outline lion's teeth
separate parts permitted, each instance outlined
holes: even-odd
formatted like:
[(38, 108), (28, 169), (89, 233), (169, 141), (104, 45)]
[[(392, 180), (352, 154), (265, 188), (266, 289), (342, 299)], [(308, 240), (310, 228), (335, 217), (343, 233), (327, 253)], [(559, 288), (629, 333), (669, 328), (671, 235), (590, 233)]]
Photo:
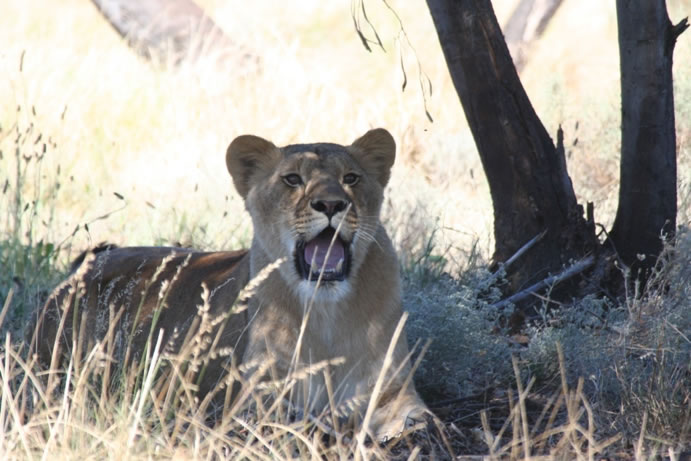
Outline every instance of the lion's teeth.
[(336, 272), (342, 272), (343, 264), (344, 260), (342, 257), (337, 264), (336, 267)]
[(311, 263), (310, 271), (314, 274), (318, 274), (319, 272), (319, 268), (316, 263), (317, 262), (313, 260)]

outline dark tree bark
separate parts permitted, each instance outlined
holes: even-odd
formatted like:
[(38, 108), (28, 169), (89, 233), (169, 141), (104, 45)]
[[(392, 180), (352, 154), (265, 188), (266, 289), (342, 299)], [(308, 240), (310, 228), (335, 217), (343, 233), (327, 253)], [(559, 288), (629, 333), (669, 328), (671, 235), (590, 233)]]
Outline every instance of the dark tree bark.
[(520, 267), (509, 274), (513, 290), (517, 289), (533, 279), (546, 276), (550, 272), (558, 270), (571, 259), (581, 257), (598, 246), (591, 223), (585, 221), (582, 208), (577, 202), (567, 170), (560, 131), (555, 145), (534, 110), (520, 81), (489, 0), (427, 0), (449, 70), (475, 141), (489, 184), (494, 210), (495, 262), (505, 261), (528, 241), (546, 229), (548, 234), (521, 260)]
[(672, 77), (672, 55), (676, 39), (688, 26), (686, 19), (675, 26), (670, 22), (664, 0), (616, 0), (620, 53), (622, 120), (619, 204), (610, 239), (624, 263), (645, 268), (651, 266), (662, 249), (661, 234), (672, 236), (676, 228), (677, 196), (675, 119)]
[(530, 49), (536, 40), (540, 38), (552, 18), (564, 0), (520, 0), (510, 17), (503, 28), (505, 39), (517, 70), (520, 72), (529, 58)]
[(216, 53), (220, 61), (233, 57), (241, 56), (252, 61), (251, 56), (239, 48), (193, 0), (91, 0), (119, 34), (134, 50), (147, 59), (155, 59), (170, 60), (170, 64), (177, 65), (185, 59), (193, 60), (211, 53)]

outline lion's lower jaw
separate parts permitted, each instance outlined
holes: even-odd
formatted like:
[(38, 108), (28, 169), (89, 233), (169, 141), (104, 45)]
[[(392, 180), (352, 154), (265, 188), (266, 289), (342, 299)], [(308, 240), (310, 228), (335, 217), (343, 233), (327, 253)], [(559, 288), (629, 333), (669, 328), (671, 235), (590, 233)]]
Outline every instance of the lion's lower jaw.
[(297, 285), (297, 294), (302, 304), (308, 306), (312, 303), (319, 304), (331, 304), (340, 302), (350, 294), (352, 289), (352, 282), (347, 279), (342, 281), (320, 282), (314, 281), (300, 280)]

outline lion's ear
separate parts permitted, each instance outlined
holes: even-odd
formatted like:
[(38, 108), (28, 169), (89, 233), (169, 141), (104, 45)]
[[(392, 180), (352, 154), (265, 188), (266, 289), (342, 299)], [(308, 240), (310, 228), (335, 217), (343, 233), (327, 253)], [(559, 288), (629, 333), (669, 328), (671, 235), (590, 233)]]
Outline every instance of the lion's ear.
[(385, 188), (390, 176), (390, 171), (395, 159), (396, 144), (391, 134), (385, 129), (379, 128), (368, 131), (366, 134), (354, 141), (349, 150), (351, 154), (367, 171), (374, 174), (381, 186)]
[(282, 154), (279, 148), (269, 141), (259, 137), (251, 135), (243, 135), (234, 139), (228, 147), (226, 155), (226, 164), (235, 186), (239, 193), (244, 199), (252, 186), (252, 182), (258, 173), (264, 172), (273, 169), (280, 160)]

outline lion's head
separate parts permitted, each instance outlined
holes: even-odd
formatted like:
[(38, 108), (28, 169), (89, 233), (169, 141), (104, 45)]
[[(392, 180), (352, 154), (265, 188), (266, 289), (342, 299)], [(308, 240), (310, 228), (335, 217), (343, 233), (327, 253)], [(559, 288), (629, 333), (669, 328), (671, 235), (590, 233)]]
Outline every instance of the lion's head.
[(350, 292), (351, 283), (364, 259), (370, 245), (375, 241), (383, 195), (395, 157), (395, 141), (385, 129), (373, 129), (349, 146), (327, 143), (288, 145), (280, 149), (267, 140), (251, 135), (240, 136), (231, 143), (227, 151), (226, 162), (236, 188), (244, 200), (253, 221), (255, 240), (253, 248), (258, 245), (270, 261), (283, 258), (290, 262), (281, 266), (281, 273), (288, 286), (294, 287), (303, 300), (313, 297), (321, 273), (321, 278), (316, 295), (320, 301), (338, 301)]

